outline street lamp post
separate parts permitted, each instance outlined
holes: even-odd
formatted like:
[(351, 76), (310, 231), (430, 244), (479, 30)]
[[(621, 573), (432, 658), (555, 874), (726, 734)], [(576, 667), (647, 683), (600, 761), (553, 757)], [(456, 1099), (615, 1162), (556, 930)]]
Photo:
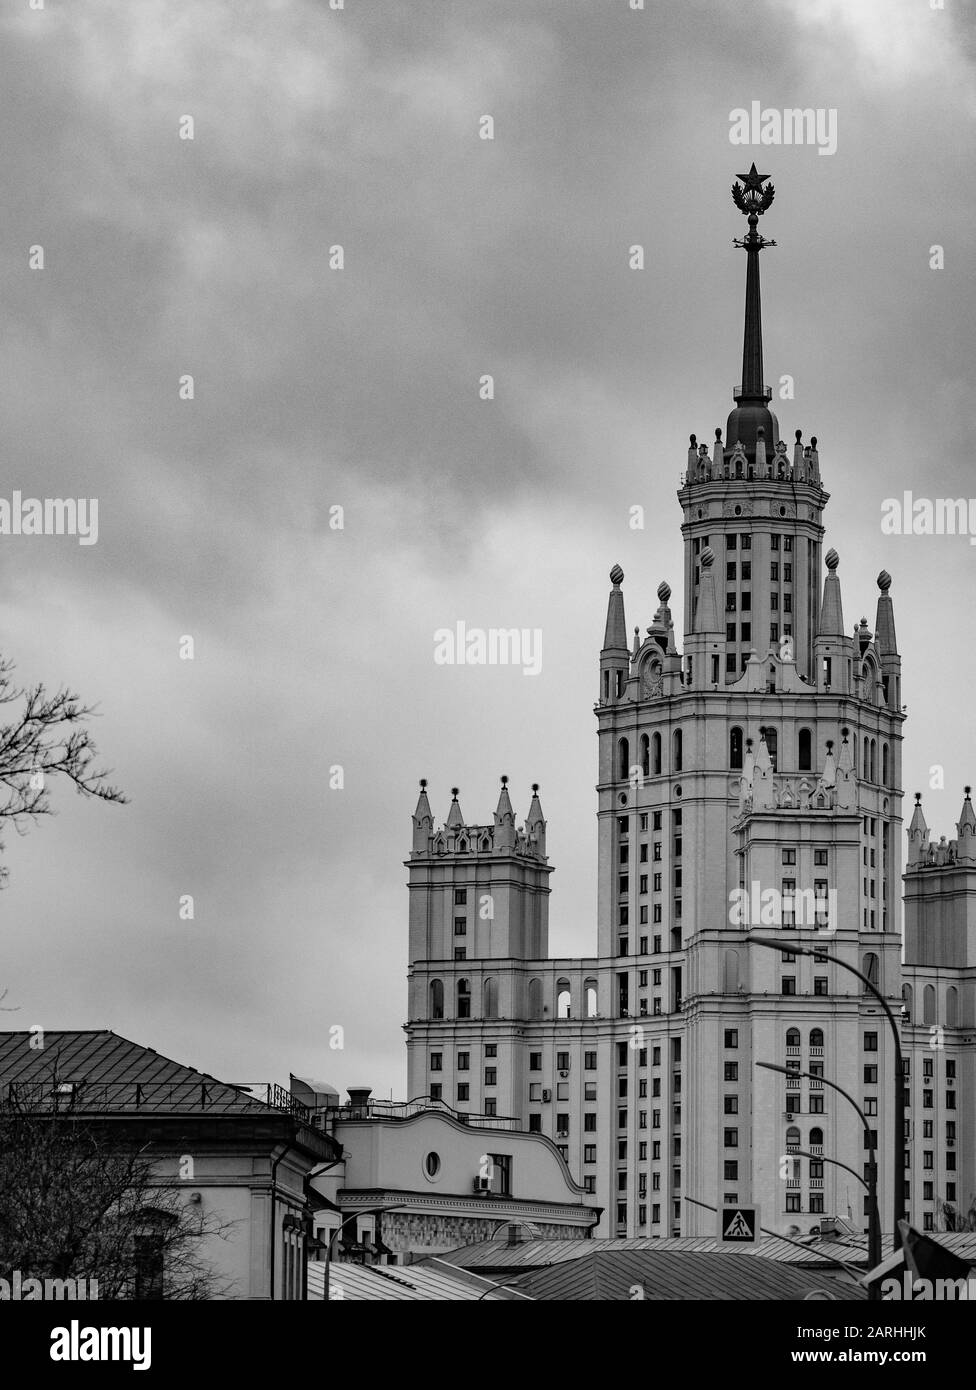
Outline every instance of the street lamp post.
[(751, 936), (750, 941), (781, 951), (787, 949), (796, 954), (815, 956), (822, 960), (831, 961), (855, 976), (879, 1002), (885, 1012), (892, 1034), (895, 1052), (894, 1142), (893, 1209), (893, 1228), (894, 1250), (903, 1244), (899, 1223), (905, 1218), (905, 1180), (904, 1176), (905, 1110), (904, 1095), (905, 1083), (900, 1031), (888, 1002), (870, 979), (847, 962), (817, 947), (803, 946), (791, 941), (787, 947), (782, 941), (771, 938)]
[[(866, 1139), (869, 1153), (869, 1228), (868, 1235), (870, 1268), (874, 1268), (881, 1262), (881, 1241), (880, 1218), (877, 1197), (877, 1161), (871, 1128), (861, 1108), (851, 1095), (836, 1083), (823, 1076), (818, 1076), (808, 1071), (791, 1071), (788, 1067), (761, 1061), (755, 1064), (761, 1068), (777, 1072), (789, 1077), (805, 1077), (817, 1080), (837, 1091), (851, 1104), (860, 1118)], [(869, 1290), (869, 1300), (880, 1299), (880, 1287), (875, 1283)]]

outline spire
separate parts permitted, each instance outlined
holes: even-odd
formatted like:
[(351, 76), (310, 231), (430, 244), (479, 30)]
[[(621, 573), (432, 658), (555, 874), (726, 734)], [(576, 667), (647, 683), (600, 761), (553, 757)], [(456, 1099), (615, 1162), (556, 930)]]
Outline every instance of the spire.
[(736, 176), (743, 186), (733, 185), (732, 195), (738, 209), (748, 217), (749, 233), (735, 245), (747, 251), (747, 267), (744, 334), (740, 401), (763, 404), (770, 398), (765, 389), (763, 378), (763, 363), (759, 253), (766, 245), (776, 245), (757, 233), (758, 219), (770, 206), (774, 197), (774, 186), (770, 183), (764, 190), (770, 176), (758, 173), (754, 162), (749, 173)]
[(828, 572), (824, 585), (823, 598), (818, 636), (844, 637), (845, 633), (840, 583), (836, 573), (840, 561), (836, 550), (830, 549), (825, 557), (825, 561)]
[(695, 632), (707, 634), (720, 633), (724, 631), (719, 622), (717, 599), (715, 589), (714, 565), (715, 555), (711, 547), (705, 546), (700, 554), (700, 588), (695, 618)]
[(760, 174), (753, 163), (748, 173), (736, 175), (741, 182), (733, 185), (732, 195), (735, 205), (747, 218), (749, 230), (744, 239), (735, 239), (734, 244), (747, 252), (746, 287), (741, 384), (733, 393), (736, 406), (729, 417), (726, 433), (727, 455), (739, 441), (748, 455), (754, 459), (759, 429), (763, 429), (766, 450), (771, 455), (778, 444), (778, 423), (767, 407), (772, 395), (764, 382), (759, 255), (763, 248), (777, 245), (757, 232), (758, 220), (768, 209), (774, 199), (774, 188), (766, 174)]
[(494, 817), (495, 830), (494, 837), (494, 847), (496, 851), (506, 851), (514, 849), (516, 841), (515, 824), (515, 816), (507, 788), (508, 777), (504, 775), (501, 778), (501, 789)]
[(964, 790), (965, 794), (963, 805), (957, 825), (957, 847), (956, 856), (958, 860), (976, 860), (976, 814), (974, 814), (971, 798), (971, 788), (967, 785)]
[(891, 575), (883, 570), (878, 576), (877, 580), (879, 591), (875, 628), (875, 645), (880, 657), (897, 655), (897, 646), (892, 601), (890, 597)]
[(543, 858), (546, 854), (546, 825), (539, 798), (539, 784), (533, 782), (532, 787), (533, 794), (525, 824), (530, 843)]
[(613, 587), (609, 596), (607, 618), (603, 651), (622, 652), (629, 655), (624, 607), (624, 600), (621, 587), (625, 574), (619, 565), (614, 565), (609, 576)]
[(426, 793), (427, 779), (423, 777), (420, 781), (420, 793), (413, 817), (413, 851), (418, 852), (426, 852), (428, 848), (429, 837), (433, 829), (433, 820), (431, 810)]
[(446, 829), (456, 829), (463, 826), (464, 822), (458, 801), (458, 794), (459, 790), (456, 786), (452, 788), (452, 802), (446, 823)]
[(909, 845), (907, 862), (909, 866), (923, 863), (927, 853), (929, 837), (929, 830), (924, 817), (921, 806), (921, 793), (915, 792), (915, 806), (912, 818), (908, 828)]

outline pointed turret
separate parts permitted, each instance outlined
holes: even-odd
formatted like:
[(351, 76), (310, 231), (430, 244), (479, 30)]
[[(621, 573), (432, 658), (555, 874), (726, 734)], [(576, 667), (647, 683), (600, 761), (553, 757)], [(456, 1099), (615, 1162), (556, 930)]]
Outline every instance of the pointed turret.
[(715, 586), (714, 564), (715, 556), (711, 547), (705, 546), (700, 555), (701, 579), (698, 603), (695, 619), (695, 632), (703, 634), (716, 634), (724, 631), (719, 621), (718, 604)]
[(415, 811), (413, 815), (413, 851), (419, 853), (426, 853), (429, 846), (429, 838), (433, 831), (433, 819), (426, 792), (427, 778), (421, 778), (420, 783), (420, 793)]
[(971, 798), (971, 788), (967, 785), (964, 790), (965, 794), (963, 805), (957, 825), (957, 837), (956, 858), (960, 861), (972, 862), (976, 861), (976, 814), (974, 814)]
[(720, 622), (715, 573), (715, 554), (711, 546), (705, 546), (698, 557), (700, 582), (694, 613), (692, 633), (686, 634), (685, 651), (692, 686), (698, 689), (716, 688), (724, 679), (725, 628)]
[(525, 824), (530, 846), (542, 857), (546, 857), (546, 822), (543, 816), (539, 795), (539, 787), (538, 783), (532, 783), (532, 790), (533, 794)]
[(915, 792), (915, 806), (912, 818), (908, 828), (908, 847), (907, 866), (915, 866), (921, 864), (927, 857), (930, 832), (925, 820), (921, 805), (921, 793)]
[(603, 703), (612, 703), (622, 698), (624, 686), (629, 674), (630, 652), (628, 644), (623, 595), (621, 587), (625, 574), (619, 565), (614, 565), (610, 572), (612, 588), (609, 597), (604, 642), (600, 658), (601, 680), (601, 699)]
[(770, 809), (773, 805), (773, 775), (772, 764), (765, 736), (765, 728), (761, 726), (759, 747), (756, 754), (752, 780), (752, 806), (755, 811)]
[(456, 830), (464, 826), (464, 821), (459, 804), (458, 799), (459, 789), (456, 787), (451, 787), (452, 801), (445, 827), (449, 830)]
[(830, 549), (825, 557), (827, 576), (825, 580), (819, 626), (814, 645), (818, 688), (840, 694), (851, 693), (851, 665), (855, 644), (845, 634), (840, 582), (837, 573), (839, 557), (835, 549)]
[(875, 628), (875, 647), (881, 663), (883, 685), (887, 707), (895, 713), (900, 712), (900, 686), (901, 660), (898, 652), (892, 601), (890, 595), (891, 575), (882, 569), (877, 579), (879, 591)]
[(839, 810), (853, 810), (857, 804), (856, 769), (854, 765), (853, 752), (849, 739), (849, 730), (845, 726), (842, 730), (842, 742), (836, 766), (835, 780), (836, 786), (836, 803)]
[(504, 774), (501, 778), (501, 789), (494, 817), (495, 830), (494, 837), (494, 847), (496, 852), (510, 852), (516, 845), (515, 815), (507, 788), (508, 778)]

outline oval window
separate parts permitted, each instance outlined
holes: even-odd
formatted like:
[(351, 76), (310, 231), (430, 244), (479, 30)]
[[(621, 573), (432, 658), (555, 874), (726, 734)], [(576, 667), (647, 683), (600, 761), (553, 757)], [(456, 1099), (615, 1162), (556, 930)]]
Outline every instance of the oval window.
[(436, 1177), (440, 1169), (441, 1163), (439, 1155), (432, 1151), (427, 1153), (424, 1160), (424, 1168), (426, 1176), (432, 1179)]

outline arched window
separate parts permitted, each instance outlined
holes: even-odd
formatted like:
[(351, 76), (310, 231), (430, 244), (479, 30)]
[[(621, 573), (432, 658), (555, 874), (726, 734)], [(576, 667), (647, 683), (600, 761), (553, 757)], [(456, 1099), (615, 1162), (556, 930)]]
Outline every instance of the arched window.
[(786, 1044), (787, 1048), (799, 1048), (801, 1040), (799, 1030), (793, 1027), (787, 1030), (786, 1039)]
[(459, 1019), (471, 1017), (471, 999), (469, 982), (465, 978), (457, 981), (456, 994), (457, 1008), (455, 1016)]
[(629, 742), (627, 738), (621, 738), (618, 742), (618, 778), (621, 780), (628, 780), (630, 774), (629, 763)]
[[(873, 952), (863, 954), (861, 972), (877, 989), (879, 982), (879, 956)], [(866, 986), (862, 986), (862, 993), (870, 993)]]
[(743, 769), (743, 731), (739, 726), (734, 726), (730, 729), (729, 738), (729, 768), (734, 769)]
[(799, 1127), (791, 1125), (787, 1128), (786, 1135), (786, 1145), (788, 1149), (794, 1147), (799, 1148), (801, 1140)]
[(765, 730), (765, 740), (773, 772), (777, 771), (778, 741), (777, 730), (767, 727)]
[(435, 1019), (444, 1019), (444, 992), (442, 980), (435, 979), (430, 982), (429, 992), (430, 996), (430, 1018)]
[(905, 984), (902, 989), (903, 1007), (903, 1014), (905, 1022), (911, 1022), (913, 1011), (913, 990), (911, 984)]
[(739, 959), (738, 952), (726, 949), (724, 957), (724, 993), (729, 994), (737, 993), (739, 986)]
[(656, 732), (652, 737), (651, 770), (653, 776), (661, 775), (662, 771), (662, 741), (660, 733)]
[(863, 778), (866, 782), (870, 780), (870, 741), (866, 736), (863, 741)]
[(956, 986), (948, 986), (946, 993), (946, 1006), (945, 1011), (947, 1027), (958, 1027), (958, 992)]
[(531, 1019), (541, 1019), (543, 1015), (542, 992), (542, 981), (536, 977), (529, 981), (528, 994), (528, 1014)]
[(882, 746), (882, 785), (889, 786), (890, 774), (889, 745), (885, 742)]
[(935, 1012), (935, 990), (933, 985), (929, 984), (924, 986), (923, 995), (923, 1016), (922, 1021), (924, 1025), (932, 1025), (936, 1023)]
[(567, 979), (560, 979), (557, 983), (557, 1019), (567, 1019), (571, 1017), (571, 999), (570, 984)]
[(598, 1004), (597, 981), (591, 978), (584, 981), (584, 992), (586, 1011), (586, 1016), (589, 1018), (597, 1017), (598, 1011)]
[(823, 1048), (824, 1044), (824, 1034), (822, 1029), (818, 1028), (811, 1029), (809, 1037), (809, 1045), (811, 1048)]
[(877, 783), (877, 740), (872, 739), (870, 746), (870, 779), (872, 783)]
[(494, 1019), (498, 1017), (498, 981), (493, 977), (487, 977), (484, 982), (484, 1009), (483, 1016), (487, 1019)]
[(682, 770), (682, 730), (676, 729), (673, 735), (673, 745), (672, 772), (678, 772)]
[(823, 1130), (817, 1126), (810, 1129), (809, 1138), (809, 1143), (811, 1147), (816, 1146), (822, 1146), (824, 1141)]
[(647, 734), (642, 734), (640, 738), (640, 763), (643, 777), (650, 777), (650, 741)]
[(812, 771), (812, 739), (810, 729), (801, 727), (798, 738), (798, 770), (803, 771)]

